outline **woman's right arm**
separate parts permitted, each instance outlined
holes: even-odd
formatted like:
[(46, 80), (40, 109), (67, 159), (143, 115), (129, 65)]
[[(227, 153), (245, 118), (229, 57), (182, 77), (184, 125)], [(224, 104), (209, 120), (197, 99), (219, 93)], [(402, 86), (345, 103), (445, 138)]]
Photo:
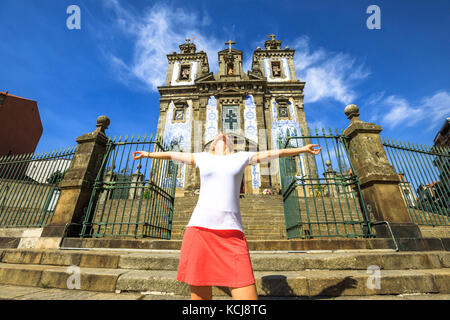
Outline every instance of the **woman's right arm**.
[(168, 160), (172, 160), (178, 162), (182, 162), (191, 165), (195, 165), (195, 162), (194, 157), (192, 153), (180, 152), (174, 152), (170, 151), (164, 152), (153, 152), (141, 151), (137, 151), (132, 153), (133, 157), (133, 160), (138, 160), (146, 157), (151, 158)]

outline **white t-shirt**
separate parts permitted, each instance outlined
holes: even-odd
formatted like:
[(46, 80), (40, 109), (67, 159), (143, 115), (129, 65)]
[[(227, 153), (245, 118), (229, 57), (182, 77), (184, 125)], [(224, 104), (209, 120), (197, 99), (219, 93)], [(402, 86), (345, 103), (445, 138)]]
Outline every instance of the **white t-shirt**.
[(197, 167), (200, 171), (200, 192), (198, 201), (187, 226), (198, 226), (206, 228), (222, 230), (227, 229), (239, 230), (243, 231), (241, 219), (239, 197), (244, 168), (248, 165), (251, 158), (256, 152), (245, 152), (241, 151), (227, 155), (216, 155), (208, 152), (194, 153), (194, 159)]

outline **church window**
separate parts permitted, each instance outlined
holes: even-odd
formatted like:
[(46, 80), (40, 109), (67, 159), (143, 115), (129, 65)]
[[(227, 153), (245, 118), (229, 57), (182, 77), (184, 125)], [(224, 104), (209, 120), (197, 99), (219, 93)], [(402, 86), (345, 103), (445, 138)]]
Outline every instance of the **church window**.
[(190, 78), (190, 66), (188, 65), (182, 65), (180, 69), (179, 80), (182, 81), (188, 81)]
[(272, 76), (275, 77), (282, 77), (281, 65), (280, 61), (273, 61), (272, 64)]
[(173, 120), (175, 122), (181, 122), (185, 120), (185, 109), (181, 107), (178, 107), (174, 109), (174, 113)]
[(289, 119), (289, 113), (288, 106), (286, 105), (279, 105), (278, 108), (278, 117), (281, 118)]

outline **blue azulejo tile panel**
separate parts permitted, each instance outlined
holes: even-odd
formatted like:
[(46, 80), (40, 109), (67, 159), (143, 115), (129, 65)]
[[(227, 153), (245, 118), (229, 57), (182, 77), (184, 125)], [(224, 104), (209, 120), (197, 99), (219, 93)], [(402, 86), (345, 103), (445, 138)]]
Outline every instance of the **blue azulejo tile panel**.
[(206, 115), (205, 128), (204, 139), (205, 143), (206, 143), (213, 139), (218, 133), (218, 117), (217, 102), (215, 97), (214, 96), (210, 96), (206, 108)]
[[(167, 114), (164, 132), (164, 141), (166, 145), (169, 145), (175, 141), (177, 141), (179, 146), (179, 150), (185, 152), (191, 152), (191, 145), (192, 117), (191, 118), (192, 110), (192, 106), (190, 101), (188, 101), (188, 106), (186, 110), (185, 118), (185, 122), (172, 122), (173, 114), (175, 107), (173, 101), (172, 101), (169, 106)], [(180, 169), (181, 170), (180, 175), (177, 179), (177, 187), (184, 188), (184, 180), (185, 176), (186, 166), (183, 165)]]
[[(289, 102), (289, 108), (291, 115), (291, 119), (278, 119), (278, 115), (276, 102), (274, 100), (271, 105), (272, 110), (271, 111), (272, 119), (271, 136), (273, 149), (278, 149), (278, 138), (280, 137), (283, 142), (289, 137), (294, 136), (301, 136), (300, 124), (296, 121), (296, 117), (294, 108), (292, 102)], [(291, 141), (291, 146), (296, 147), (302, 147), (303, 145), (302, 140), (296, 139)], [(298, 166), (299, 170), (305, 169), (304, 168), (303, 154), (298, 157)], [(278, 164), (274, 165), (277, 166)]]
[(245, 97), (244, 120), (244, 124), (245, 136), (246, 138), (251, 140), (257, 144), (258, 142), (258, 136), (256, 112), (256, 107), (253, 96), (249, 95)]

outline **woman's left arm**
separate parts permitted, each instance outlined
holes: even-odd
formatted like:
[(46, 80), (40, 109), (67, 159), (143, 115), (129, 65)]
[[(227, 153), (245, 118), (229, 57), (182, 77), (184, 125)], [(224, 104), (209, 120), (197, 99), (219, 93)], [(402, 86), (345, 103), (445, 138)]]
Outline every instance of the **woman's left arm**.
[(314, 155), (318, 155), (322, 148), (316, 149), (313, 148), (319, 146), (316, 144), (309, 144), (305, 146), (300, 148), (290, 148), (274, 150), (270, 150), (258, 152), (254, 154), (250, 160), (250, 164), (265, 162), (274, 159), (281, 157), (295, 156), (300, 153), (309, 153)]

